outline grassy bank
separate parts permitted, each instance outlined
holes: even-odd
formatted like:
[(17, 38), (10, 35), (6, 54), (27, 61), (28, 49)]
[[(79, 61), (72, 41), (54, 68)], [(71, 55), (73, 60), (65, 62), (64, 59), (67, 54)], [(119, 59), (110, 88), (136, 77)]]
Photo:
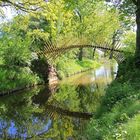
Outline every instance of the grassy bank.
[(138, 123), (140, 120), (140, 70), (135, 67), (133, 63), (133, 57), (122, 64), (120, 65), (117, 79), (109, 86), (106, 92), (106, 95), (103, 97), (102, 102), (97, 112), (96, 113), (96, 117), (91, 119), (90, 123), (87, 128), (86, 135), (87, 136), (89, 140), (126, 140), (139, 140), (140, 138), (140, 126)]
[(22, 88), (34, 85), (36, 85), (36, 84), (41, 82), (40, 78), (37, 75), (33, 74), (31, 70), (27, 67), (28, 68), (24, 67), (26, 68), (0, 68), (0, 93), (7, 92), (18, 88)]
[(70, 59), (64, 58), (66, 59), (61, 60), (58, 62), (56, 67), (57, 67), (58, 74), (60, 79), (62, 79), (66, 77), (70, 76), (76, 73), (80, 72), (93, 68), (99, 67), (100, 65), (99, 60), (98, 63), (95, 59), (95, 61), (90, 59), (84, 58), (83, 61), (79, 61), (74, 59)]

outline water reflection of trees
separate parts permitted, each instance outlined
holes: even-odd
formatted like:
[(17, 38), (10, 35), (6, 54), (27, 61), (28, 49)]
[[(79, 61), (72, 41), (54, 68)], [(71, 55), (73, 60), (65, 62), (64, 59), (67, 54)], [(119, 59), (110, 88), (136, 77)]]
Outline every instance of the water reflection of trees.
[[(95, 91), (93, 93), (91, 90), (91, 85), (80, 85), (76, 86), (72, 85), (61, 85), (60, 88), (57, 93), (53, 94), (48, 103), (47, 101), (48, 107), (51, 103), (52, 107), (53, 105), (58, 107), (60, 108), (64, 108), (71, 111), (86, 112), (91, 112), (95, 111), (98, 106), (100, 101), (100, 97), (102, 96), (102, 89), (95, 89)], [(49, 133), (46, 134), (44, 135), (48, 136), (50, 132), (52, 134), (55, 134), (57, 130), (61, 129), (61, 127), (66, 128), (63, 126), (59, 126), (60, 124), (58, 124), (58, 120), (61, 120), (61, 124), (66, 125), (70, 127), (68, 128), (63, 130), (63, 136), (64, 134), (63, 138), (66, 139), (65, 133), (67, 133), (67, 137), (79, 138), (77, 137), (80, 136), (82, 137), (82, 135), (85, 126), (86, 120), (85, 120), (78, 118), (74, 118), (66, 117), (66, 114), (60, 113), (61, 115), (56, 117), (53, 121), (52, 127)], [(61, 130), (57, 136), (58, 140), (59, 138), (62, 139), (62, 137), (60, 138), (60, 137), (62, 134), (60, 134)], [(74, 133), (68, 134), (67, 132), (69, 131)], [(51, 138), (56, 138), (56, 136), (53, 136), (51, 135)], [(78, 130), (76, 134), (74, 130)], [(57, 116), (57, 111), (56, 114)], [(94, 87), (96, 87), (95, 85)], [(81, 130), (82, 128), (83, 130)]]
[[(101, 96), (103, 95), (104, 87), (101, 85), (97, 86), (96, 84), (98, 83), (96, 83), (92, 85), (91, 84), (87, 85), (80, 85), (76, 86), (72, 85), (61, 85), (61, 87), (57, 93), (53, 95), (53, 98), (49, 101), (51, 102), (56, 101), (61, 104), (60, 105), (56, 105), (64, 108), (66, 108), (72, 111), (87, 112), (92, 112), (96, 110), (97, 105), (100, 101)], [(92, 88), (93, 86), (94, 90)]]
[(31, 91), (24, 93), (26, 94), (20, 94), (12, 95), (10, 98), (9, 96), (1, 98), (0, 101), (0, 138), (7, 139), (16, 139), (16, 138), (20, 139), (20, 138), (29, 136), (33, 135), (36, 130), (41, 129), (42, 125), (38, 125), (44, 122), (39, 118), (41, 113), (44, 111), (42, 109), (38, 107), (38, 105), (33, 103), (32, 101), (32, 97), (39, 92), (38, 91), (37, 89), (36, 89)]
[[(17, 94), (10, 96), (4, 97), (0, 99), (0, 138), (5, 139), (21, 139), (25, 138), (34, 139), (47, 139), (51, 138), (52, 140), (56, 140), (76, 139), (83, 139), (83, 132), (85, 128), (87, 121), (88, 115), (92, 115), (90, 113), (96, 112), (96, 110), (100, 105), (101, 98), (104, 94), (104, 89), (107, 83), (106, 78), (109, 78), (107, 72), (104, 78), (100, 77), (96, 77), (96, 72), (94, 76), (95, 80), (91, 83), (85, 84), (75, 84), (77, 85), (62, 84), (57, 87), (35, 89), (30, 91), (26, 91), (25, 93), (21, 94)], [(112, 77), (113, 79), (113, 74)]]
[[(48, 110), (46, 110), (48, 102), (48, 99), (50, 95), (46, 92), (46, 89), (40, 90), (40, 94), (38, 94), (39, 91), (35, 89), (35, 90), (28, 92), (25, 94), (14, 95), (10, 97), (3, 97), (0, 101), (0, 112), (1, 116), (0, 117), (0, 138), (5, 139), (21, 139), (26, 138), (33, 139), (50, 138), (48, 137), (55, 139), (65, 139), (69, 137), (74, 136), (74, 130), (79, 128), (80, 125), (77, 125), (80, 118), (74, 119), (70, 117), (66, 117), (61, 115), (62, 114), (56, 114)], [(50, 126), (48, 126), (49, 121), (50, 122)]]

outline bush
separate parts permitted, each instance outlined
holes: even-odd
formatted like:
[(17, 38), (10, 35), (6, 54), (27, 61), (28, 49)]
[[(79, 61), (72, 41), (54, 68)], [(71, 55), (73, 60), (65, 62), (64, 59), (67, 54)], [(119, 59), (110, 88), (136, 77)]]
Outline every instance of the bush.
[(29, 68), (25, 68), (17, 69), (18, 68), (14, 69), (16, 68), (12, 69), (8, 69), (0, 68), (0, 92), (11, 90), (17, 88), (21, 88), (27, 86), (27, 87), (38, 83), (38, 82), (42, 82), (41, 81), (38, 76), (34, 75), (30, 70)]
[(102, 102), (96, 113), (96, 116), (91, 120), (89, 125), (87, 126), (87, 130), (85, 135), (90, 139), (88, 140), (97, 139), (111, 140), (118, 139), (126, 139), (130, 140), (132, 139), (139, 140), (139, 138), (140, 134), (138, 130), (140, 129), (137, 124), (138, 121), (140, 117), (139, 118), (140, 102), (139, 103), (140, 95), (140, 88), (139, 84), (140, 78), (140, 73), (139, 69), (136, 69), (133, 63), (132, 59), (129, 58), (129, 61), (127, 61), (119, 66), (119, 75), (115, 81), (110, 85), (106, 91), (106, 93), (102, 100)]

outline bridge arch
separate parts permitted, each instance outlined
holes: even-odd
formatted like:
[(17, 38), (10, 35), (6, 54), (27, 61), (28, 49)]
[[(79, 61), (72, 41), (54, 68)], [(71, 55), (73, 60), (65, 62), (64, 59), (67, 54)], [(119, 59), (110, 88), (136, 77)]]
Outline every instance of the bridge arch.
[[(118, 63), (120, 63), (125, 60), (125, 53), (124, 51), (120, 49), (121, 45), (119, 42), (116, 42), (113, 46), (112, 43), (107, 43), (96, 45), (98, 44), (93, 45), (87, 44), (79, 44), (81, 43), (69, 45), (64, 45), (60, 47), (57, 46), (49, 42), (46, 42), (46, 43), (42, 50), (38, 52), (37, 51), (38, 56), (42, 55), (46, 57), (47, 58), (46, 63), (48, 65), (48, 69), (45, 69), (45, 72), (43, 74), (45, 73), (45, 77), (47, 75), (48, 78), (47, 79), (49, 84), (54, 84), (57, 78), (57, 72), (54, 66), (53, 65), (55, 60), (63, 54), (64, 54), (71, 50), (79, 48), (93, 48), (93, 51), (96, 51), (96, 49), (101, 50), (103, 52), (108, 54), (110, 59), (114, 58), (117, 62)], [(41, 68), (40, 66), (39, 70)]]
[(45, 45), (43, 50), (37, 53), (39, 55), (44, 55), (48, 60), (48, 62), (49, 60), (52, 64), (54, 60), (55, 62), (55, 59), (59, 57), (63, 54), (64, 54), (69, 51), (73, 49), (80, 48), (78, 49), (83, 48), (93, 48), (94, 51), (98, 50), (97, 49), (105, 53), (106, 51), (107, 53), (108, 54), (110, 59), (114, 58), (118, 63), (121, 63), (125, 58), (124, 51), (120, 49), (121, 47), (120, 43), (118, 42), (116, 42), (113, 46), (111, 43), (107, 43), (96, 45), (98, 44), (93, 45), (87, 44), (80, 44), (68, 45), (64, 45), (60, 47), (56, 47), (56, 45), (51, 44), (48, 42), (47, 41), (46, 45)]

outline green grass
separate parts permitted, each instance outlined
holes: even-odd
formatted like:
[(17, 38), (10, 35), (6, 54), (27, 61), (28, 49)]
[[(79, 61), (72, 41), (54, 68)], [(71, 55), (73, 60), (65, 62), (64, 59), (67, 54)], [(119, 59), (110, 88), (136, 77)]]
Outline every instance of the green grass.
[(74, 74), (88, 69), (93, 68), (99, 67), (100, 65), (101, 64), (97, 63), (97, 61), (94, 61), (90, 59), (83, 59), (83, 61), (80, 61), (72, 59), (62, 59), (64, 60), (60, 60), (57, 64), (57, 68), (58, 74), (60, 79), (62, 79), (69, 76)]
[(127, 135), (122, 136), (128, 140), (140, 140), (140, 124), (139, 126), (140, 120), (140, 114), (137, 114), (135, 117), (128, 121), (129, 122), (125, 124), (122, 128), (125, 130), (126, 134)]
[(119, 140), (140, 140), (140, 125), (136, 124), (139, 122), (140, 118), (139, 112), (140, 110), (140, 87), (139, 83), (140, 79), (140, 70), (134, 67), (132, 59), (128, 61), (126, 61), (126, 63), (121, 64), (119, 68), (119, 77), (110, 85), (106, 91), (106, 93), (102, 100), (102, 102), (96, 113), (96, 117), (92, 119), (91, 119), (90, 123), (87, 127), (87, 130), (85, 135), (87, 136), (89, 140)]

